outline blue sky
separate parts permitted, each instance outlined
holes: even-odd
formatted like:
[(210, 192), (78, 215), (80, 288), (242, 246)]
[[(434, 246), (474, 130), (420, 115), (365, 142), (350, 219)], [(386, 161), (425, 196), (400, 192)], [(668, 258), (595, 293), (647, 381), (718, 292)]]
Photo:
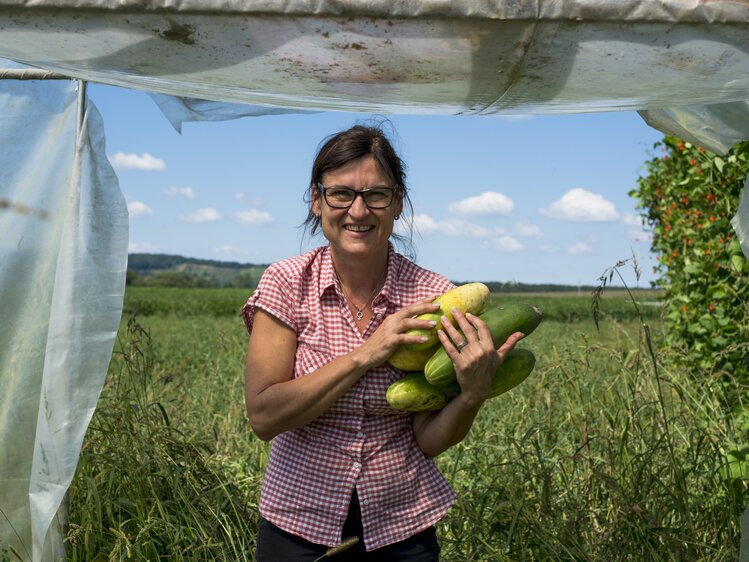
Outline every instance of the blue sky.
[[(414, 210), (416, 262), (457, 281), (477, 280), (594, 285), (603, 272), (619, 260), (635, 256), (643, 275), (637, 282), (632, 267), (622, 269), (629, 286), (647, 287), (654, 276), (647, 231), (643, 230), (628, 190), (634, 188), (654, 145), (663, 135), (650, 127), (634, 112), (525, 117), (388, 115), (395, 131), (394, 143), (406, 162)], [(115, 167), (130, 213), (130, 251), (177, 254), (193, 257), (256, 263), (270, 263), (323, 243), (324, 239), (302, 240), (299, 225), (307, 215), (303, 195), (317, 146), (325, 136), (373, 116), (342, 112), (255, 117), (222, 122), (185, 123), (179, 135), (146, 93), (91, 84), (88, 93), (104, 117), (108, 157)]]

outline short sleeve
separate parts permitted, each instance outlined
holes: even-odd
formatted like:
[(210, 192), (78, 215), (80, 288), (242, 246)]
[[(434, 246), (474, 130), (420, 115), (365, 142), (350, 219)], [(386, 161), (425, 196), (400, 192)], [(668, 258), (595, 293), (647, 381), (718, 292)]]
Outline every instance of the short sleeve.
[(296, 331), (295, 310), (296, 297), (288, 273), (276, 264), (267, 268), (262, 275), (257, 287), (242, 308), (242, 316), (247, 330), (251, 333), (256, 309), (259, 307)]

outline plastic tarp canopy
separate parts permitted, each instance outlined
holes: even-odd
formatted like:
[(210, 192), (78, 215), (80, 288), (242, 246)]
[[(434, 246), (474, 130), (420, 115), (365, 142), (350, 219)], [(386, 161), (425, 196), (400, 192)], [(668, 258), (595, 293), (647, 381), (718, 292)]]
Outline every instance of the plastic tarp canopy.
[[(0, 0), (0, 57), (83, 80), (149, 91), (176, 129), (183, 121), (296, 111), (337, 111), (493, 115), (637, 110), (654, 127), (720, 152), (749, 137), (749, 3), (724, 0), (392, 0)], [(104, 154), (100, 120), (94, 109), (73, 92), (75, 82), (27, 83), (0, 81), (0, 175), (0, 260), (0, 307), (3, 318), (0, 342), (0, 437), (5, 455), (0, 458), (0, 543), (23, 538), (22, 556), (36, 560), (55, 558), (61, 544), (60, 530), (51, 522), (72, 476), (81, 442), (102, 384), (121, 310), (127, 252), (127, 212)], [(746, 185), (734, 224), (745, 253), (749, 256), (749, 198)]]

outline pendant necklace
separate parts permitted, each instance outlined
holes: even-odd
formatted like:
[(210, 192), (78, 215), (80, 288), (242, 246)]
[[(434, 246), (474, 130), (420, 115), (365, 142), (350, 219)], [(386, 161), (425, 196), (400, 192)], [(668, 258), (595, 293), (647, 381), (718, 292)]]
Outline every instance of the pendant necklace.
[(380, 284), (386, 276), (387, 270), (387, 266), (382, 276), (375, 287), (375, 289), (367, 300), (362, 306), (361, 308), (355, 304), (351, 298), (346, 293), (334, 264), (333, 266), (335, 275), (344, 297), (356, 310), (356, 317), (357, 321), (361, 321), (363, 318), (363, 312), (375, 296), (380, 288)]

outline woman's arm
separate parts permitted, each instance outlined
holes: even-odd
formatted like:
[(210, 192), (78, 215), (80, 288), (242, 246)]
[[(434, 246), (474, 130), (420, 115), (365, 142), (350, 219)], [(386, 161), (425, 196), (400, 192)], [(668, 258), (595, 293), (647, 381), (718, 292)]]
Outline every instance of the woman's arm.
[(400, 345), (423, 342), (425, 338), (404, 334), (408, 329), (433, 327), (432, 323), (412, 317), (438, 309), (438, 305), (431, 305), (434, 296), (406, 307), (387, 317), (364, 344), (350, 353), (335, 359), (314, 372), (299, 378), (293, 378), (293, 368), (297, 345), (296, 335), (290, 327), (260, 308), (256, 310), (246, 360), (245, 397), (248, 416), (254, 431), (262, 440), (269, 440), (280, 433), (308, 423), (330, 408), (333, 403), (361, 378), (366, 371), (385, 362)]
[[(463, 440), (468, 433), (480, 408), (489, 395), (493, 375), (504, 358), (524, 335), (519, 332), (512, 334), (499, 349), (495, 349), (488, 326), (479, 318), (473, 315), (464, 315), (457, 309), (453, 309), (452, 314), (464, 335), (463, 337), (447, 320), (443, 318), (443, 330), (438, 331), (441, 342), (454, 364), (458, 381), (461, 387), (461, 393), (439, 412), (422, 412), (414, 415), (413, 427), (417, 443), (427, 457), (434, 457)], [(459, 351), (456, 346), (464, 337), (468, 344)]]

